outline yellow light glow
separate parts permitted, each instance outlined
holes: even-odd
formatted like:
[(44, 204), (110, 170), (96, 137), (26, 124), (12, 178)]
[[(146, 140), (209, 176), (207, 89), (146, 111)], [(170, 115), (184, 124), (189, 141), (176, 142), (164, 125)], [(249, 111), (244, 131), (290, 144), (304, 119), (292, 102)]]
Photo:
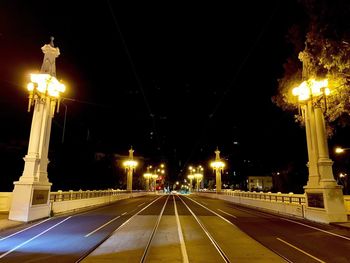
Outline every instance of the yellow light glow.
[(297, 96), (299, 101), (305, 101), (309, 99), (311, 95), (314, 96), (320, 96), (324, 94), (327, 96), (330, 94), (330, 89), (326, 86), (328, 86), (328, 80), (326, 79), (318, 81), (314, 79), (310, 79), (306, 81), (304, 81), (297, 87), (295, 87), (292, 91), (293, 96)]
[(339, 147), (335, 148), (335, 153), (339, 153), (337, 154), (342, 153), (344, 152), (344, 149)]
[(30, 92), (34, 90), (34, 83), (31, 82), (27, 84), (27, 90), (30, 91)]
[(197, 180), (201, 179), (203, 176), (203, 174), (197, 173), (195, 173), (194, 176)]
[(221, 169), (225, 167), (225, 163), (224, 163), (220, 161), (215, 161), (211, 163), (211, 167), (213, 167), (215, 169)]
[(347, 176), (347, 174), (345, 173), (340, 173), (339, 176), (341, 178), (343, 178)]
[(123, 163), (123, 164), (125, 167), (132, 168), (136, 167), (138, 164), (136, 161), (132, 160), (128, 160)]
[(194, 179), (194, 175), (188, 175), (188, 177), (187, 175), (188, 179), (193, 180)]
[(152, 177), (152, 174), (150, 173), (146, 173), (142, 176), (144, 176), (144, 178), (148, 179)]
[(158, 175), (157, 174), (153, 174), (152, 177), (152, 179), (157, 179), (158, 177)]
[(49, 96), (57, 98), (60, 94), (61, 93), (65, 92), (65, 85), (61, 83), (54, 77), (48, 74), (32, 74), (30, 75), (31, 83), (28, 84), (27, 89), (30, 91), (34, 90), (35, 86), (38, 92), (49, 95)]

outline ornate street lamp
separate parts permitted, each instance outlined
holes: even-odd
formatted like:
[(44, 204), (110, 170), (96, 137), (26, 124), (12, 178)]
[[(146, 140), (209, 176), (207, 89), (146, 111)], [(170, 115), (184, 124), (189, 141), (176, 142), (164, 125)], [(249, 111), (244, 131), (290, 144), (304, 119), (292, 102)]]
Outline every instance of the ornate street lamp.
[(190, 181), (190, 191), (194, 190), (193, 189), (193, 179), (195, 178), (194, 176), (195, 168), (194, 168), (191, 166), (189, 166), (189, 169), (190, 173), (187, 177)]
[(196, 181), (196, 190), (198, 193), (199, 189), (201, 180), (202, 182), (203, 176), (203, 169), (201, 165), (199, 165), (199, 166), (195, 168), (191, 166), (189, 166), (189, 169), (190, 173), (187, 177), (190, 181), (190, 191), (194, 190), (193, 189), (193, 179), (197, 180)]
[(146, 180), (146, 191), (149, 191), (149, 188), (150, 178), (152, 178), (152, 173), (150, 173), (149, 169), (153, 167), (152, 166), (148, 166), (147, 168), (147, 172), (143, 175)]
[(129, 159), (125, 161), (124, 162), (123, 164), (127, 172), (127, 191), (132, 191), (132, 187), (133, 173), (135, 169), (138, 164), (137, 161), (133, 160), (133, 153), (134, 151), (131, 146), (131, 148), (129, 151)]
[(194, 175), (192, 174), (190, 174), (187, 176), (190, 181), (190, 192), (192, 192), (193, 188), (193, 183)]
[(158, 177), (158, 175), (156, 174), (152, 174), (152, 178), (151, 176), (152, 179), (152, 183), (151, 183), (153, 187), (152, 187), (154, 192), (155, 190), (156, 192), (156, 181)]
[[(302, 82), (300, 85), (292, 90), (293, 95), (298, 97), (298, 100), (301, 107), (301, 111), (305, 124), (308, 154), (308, 162), (309, 176), (307, 184), (304, 188), (306, 195), (306, 218), (316, 221), (328, 223), (333, 222), (340, 222), (347, 221), (347, 216), (346, 214), (341, 186), (337, 185), (333, 175), (332, 166), (333, 162), (329, 157), (328, 145), (323, 112), (327, 108), (326, 98), (331, 93), (328, 87), (328, 79), (318, 80), (312, 78)], [(304, 74), (306, 67), (303, 67)]]
[(196, 173), (195, 172), (194, 177), (196, 180), (196, 191), (199, 192), (200, 185), (200, 181), (201, 182), (203, 178), (203, 174), (201, 173)]
[(52, 184), (48, 181), (47, 168), (49, 162), (48, 155), (52, 119), (56, 109), (58, 112), (60, 99), (60, 94), (65, 91), (65, 86), (56, 79), (56, 74), (55, 59), (60, 55), (59, 48), (55, 47), (52, 36), (50, 44), (46, 44), (41, 48), (44, 54), (43, 63), (39, 74), (30, 74), (30, 83), (26, 86), (29, 93), (28, 112), (33, 106), (34, 108), (27, 155), (24, 158), (25, 163), (22, 176), (14, 184), (12, 203), (8, 219), (20, 221), (30, 221), (41, 218), (48, 217), (50, 213), (49, 198), (50, 189)]
[(220, 156), (220, 152), (217, 147), (217, 149), (215, 152), (216, 156), (215, 161), (211, 162), (210, 166), (212, 167), (214, 172), (215, 172), (216, 176), (216, 192), (219, 193), (221, 192), (221, 184), (222, 186), (221, 179), (221, 173), (223, 172), (225, 165), (225, 163), (221, 161)]

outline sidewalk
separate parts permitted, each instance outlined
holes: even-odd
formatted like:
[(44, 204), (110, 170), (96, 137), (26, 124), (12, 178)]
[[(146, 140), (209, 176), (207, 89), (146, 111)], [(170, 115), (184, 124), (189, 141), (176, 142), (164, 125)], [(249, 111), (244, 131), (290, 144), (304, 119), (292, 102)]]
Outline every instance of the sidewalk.
[(24, 224), (24, 222), (14, 221), (8, 219), (8, 213), (2, 212), (0, 212), (0, 231), (10, 228), (18, 226), (22, 224)]
[(346, 222), (344, 223), (330, 223), (330, 225), (339, 227), (349, 229), (350, 231), (350, 222)]

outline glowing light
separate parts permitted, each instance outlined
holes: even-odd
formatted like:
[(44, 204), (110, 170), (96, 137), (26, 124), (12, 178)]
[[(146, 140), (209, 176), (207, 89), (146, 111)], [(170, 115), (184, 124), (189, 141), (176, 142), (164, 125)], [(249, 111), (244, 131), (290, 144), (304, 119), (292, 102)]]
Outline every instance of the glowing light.
[(343, 153), (347, 150), (350, 150), (350, 148), (346, 148), (336, 147), (335, 149), (335, 153), (339, 154)]
[(213, 167), (215, 169), (221, 169), (225, 167), (225, 163), (224, 163), (220, 161), (215, 161), (211, 163), (211, 167)]
[(203, 174), (199, 173), (195, 173), (194, 176), (197, 180), (199, 180), (203, 178)]
[(133, 168), (137, 166), (138, 164), (136, 161), (132, 160), (128, 160), (124, 162), (123, 165), (128, 168)]
[(343, 153), (344, 151), (345, 150), (339, 147), (338, 146), (335, 150), (335, 153)]
[(193, 180), (194, 179), (194, 175), (188, 175), (188, 177), (187, 175), (188, 179)]
[(152, 177), (152, 174), (150, 173), (146, 173), (142, 176), (144, 176), (144, 178), (148, 179)]
[(44, 95), (45, 94), (52, 97), (57, 98), (59, 97), (61, 93), (65, 92), (65, 85), (61, 83), (54, 77), (48, 74), (31, 74), (30, 76), (31, 82), (27, 86), (28, 91), (32, 91), (35, 89), (40, 93)]
[(27, 90), (31, 92), (32, 91), (33, 91), (35, 87), (34, 88), (34, 83), (31, 82), (27, 84)]
[(330, 89), (326, 86), (328, 86), (328, 81), (327, 79), (316, 81), (318, 80), (312, 79), (308, 79), (310, 80), (304, 81), (297, 87), (295, 87), (292, 91), (293, 96), (297, 96), (299, 101), (304, 101), (308, 100), (311, 96), (319, 96), (323, 95), (323, 94), (327, 96), (330, 94)]

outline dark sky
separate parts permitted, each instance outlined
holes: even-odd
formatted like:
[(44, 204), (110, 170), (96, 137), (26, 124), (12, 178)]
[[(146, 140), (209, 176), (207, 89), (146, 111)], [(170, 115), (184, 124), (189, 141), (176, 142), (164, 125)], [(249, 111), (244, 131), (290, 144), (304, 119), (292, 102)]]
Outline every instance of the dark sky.
[[(223, 156), (234, 163), (234, 158), (254, 160), (263, 164), (262, 170), (273, 170), (290, 161), (299, 160), (305, 163), (306, 149), (304, 131), (295, 124), (291, 113), (284, 112), (271, 103), (271, 97), (276, 94), (277, 80), (282, 76), (284, 63), (292, 51), (285, 38), (288, 28), (302, 18), (302, 12), (296, 1), (229, 1), (225, 3), (211, 2), (194, 4), (163, 1), (159, 3), (125, 1), (127, 5), (117, 1), (13, 1), (0, 2), (0, 119), (6, 128), (2, 129), (0, 143), (5, 144), (11, 141), (28, 140), (31, 114), (26, 112), (27, 104), (25, 85), (28, 72), (40, 69), (43, 56), (40, 49), (53, 35), (62, 55), (56, 59), (57, 77), (67, 83), (67, 92), (64, 96), (76, 101), (64, 100), (68, 110), (65, 136), (67, 141), (89, 140), (94, 142), (97, 150), (126, 154), (130, 146), (134, 147), (136, 155), (165, 160), (176, 164), (175, 174), (188, 164), (206, 161), (214, 157), (214, 149), (219, 146)], [(54, 120), (52, 140), (59, 141), (62, 131), (64, 106)]]

